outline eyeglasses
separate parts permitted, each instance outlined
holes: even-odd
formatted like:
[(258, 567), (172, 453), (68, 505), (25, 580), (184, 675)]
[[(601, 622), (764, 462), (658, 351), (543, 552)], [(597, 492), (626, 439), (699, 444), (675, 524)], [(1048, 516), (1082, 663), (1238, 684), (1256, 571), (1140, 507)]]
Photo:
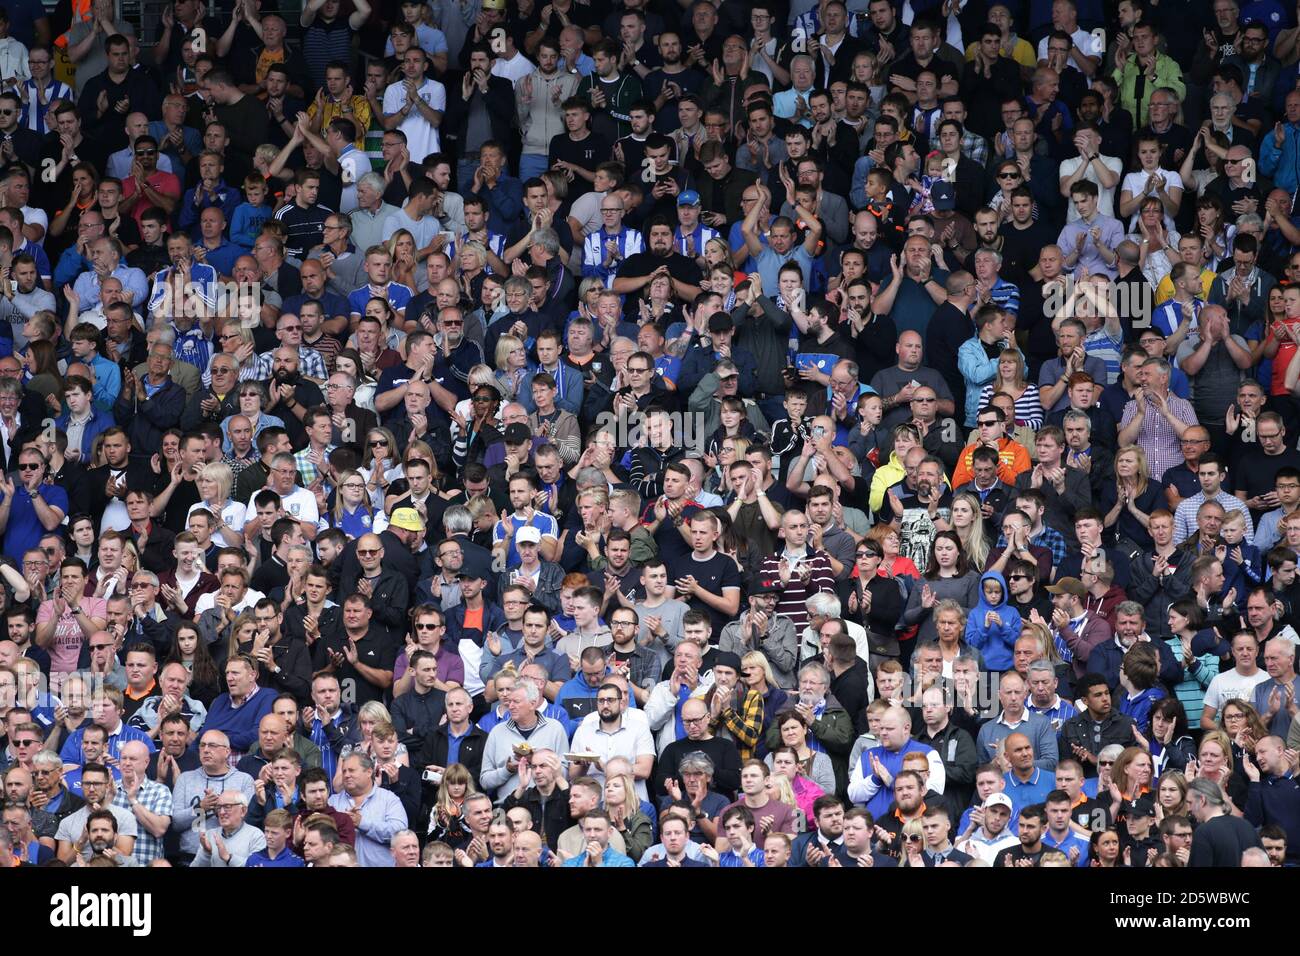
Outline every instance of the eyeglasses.
[(635, 621), (620, 620), (622, 621), (615, 621), (611, 622), (611, 627), (616, 628), (633, 627), (637, 626)]
[(1181, 439), (1180, 444), (1186, 445), (1209, 444), (1211, 440), (1207, 439)]
[(381, 553), (381, 549), (357, 549), (356, 554), (360, 557), (365, 557), (376, 556)]
[(365, 484), (360, 482), (347, 482), (340, 487), (356, 490), (365, 490)]
[(156, 155), (157, 151), (156, 149), (144, 148), (135, 150), (135, 156), (143, 156)]
[(708, 719), (706, 715), (694, 718), (683, 717), (682, 720), (683, 724), (692, 725), (702, 723)]
[(636, 373), (638, 374), (647, 373), (651, 370), (647, 367), (633, 367), (629, 365), (624, 368), (629, 373)]
[[(224, 365), (222, 366), (213, 366), (212, 368), (213, 374), (232, 374), (237, 370), (233, 367), (229, 367)], [(232, 336), (235, 338), (239, 338), (239, 336)], [(229, 337), (223, 336), (224, 339)]]
[(243, 805), (239, 803), (220, 803), (216, 805), (218, 812), (231, 810), (242, 807)]
[(99, 644), (91, 644), (90, 647), (91, 651), (110, 649), (116, 646), (112, 643), (101, 643)]
[(597, 704), (612, 704), (619, 703), (622, 699), (619, 697), (598, 697), (596, 700)]
[(210, 742), (202, 742), (198, 745), (200, 750), (205, 749), (227, 750), (230, 749), (228, 744), (226, 745)]

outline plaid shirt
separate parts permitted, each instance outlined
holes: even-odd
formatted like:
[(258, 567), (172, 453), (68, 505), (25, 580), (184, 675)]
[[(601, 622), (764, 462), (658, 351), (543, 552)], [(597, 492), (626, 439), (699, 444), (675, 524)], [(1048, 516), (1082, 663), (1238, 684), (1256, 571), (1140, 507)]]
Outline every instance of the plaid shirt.
[[(1064, 560), (1068, 552), (1067, 544), (1063, 535), (1055, 529), (1045, 525), (1041, 534), (1030, 538), (1031, 545), (1045, 548), (1051, 551), (1053, 567), (1058, 567)], [(997, 541), (996, 547), (1005, 549), (1007, 545), (1005, 535), (1000, 535)]]
[[(1136, 442), (1146, 454), (1150, 475), (1162, 475), (1169, 469), (1184, 462), (1178, 434), (1156, 407), (1152, 401), (1147, 401), (1144, 418)], [(1168, 408), (1172, 415), (1186, 425), (1197, 425), (1198, 421), (1196, 414), (1189, 402), (1170, 393), (1167, 397)], [(1125, 407), (1119, 427), (1121, 431), (1129, 425), (1136, 416), (1137, 406), (1135, 400), (1130, 400)]]
[[(323, 380), (328, 377), (325, 362), (320, 352), (305, 345), (299, 345), (299, 374), (305, 378)], [(241, 374), (240, 379), (250, 378), (267, 381), (272, 378), (274, 354), (274, 350), (260, 354), (249, 375)]]
[(718, 717), (716, 725), (730, 733), (736, 744), (742, 761), (748, 759), (752, 756), (761, 736), (764, 716), (763, 696), (756, 690), (747, 690), (739, 712), (730, 706), (724, 707)]
[(960, 147), (961, 153), (981, 166), (987, 165), (988, 149), (988, 143), (985, 138), (974, 132), (966, 131), (962, 135)]
[[(313, 482), (320, 473), (319, 469), (310, 459), (311, 446), (309, 446), (294, 454), (295, 461), (305, 487)], [(329, 455), (336, 449), (336, 445), (330, 444), (323, 452), (323, 459), (328, 460)]]
[[(173, 792), (163, 784), (147, 779), (141, 781), (136, 801), (151, 813), (171, 818), (173, 812)], [(141, 822), (138, 821), (138, 833), (132, 854), (133, 859), (139, 866), (148, 866), (153, 860), (161, 858), (164, 854), (163, 839), (153, 836)], [(125, 792), (119, 786), (111, 803), (128, 813), (132, 813), (130, 802)]]

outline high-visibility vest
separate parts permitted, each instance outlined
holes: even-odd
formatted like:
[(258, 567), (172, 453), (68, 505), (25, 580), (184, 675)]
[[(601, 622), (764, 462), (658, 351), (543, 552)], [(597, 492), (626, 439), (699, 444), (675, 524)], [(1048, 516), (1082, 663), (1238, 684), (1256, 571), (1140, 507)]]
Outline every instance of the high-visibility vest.
[[(92, 16), (93, 0), (72, 0), (72, 24), (89, 21)], [(57, 38), (54, 42), (56, 47), (66, 49), (68, 42), (68, 34), (66, 33)]]

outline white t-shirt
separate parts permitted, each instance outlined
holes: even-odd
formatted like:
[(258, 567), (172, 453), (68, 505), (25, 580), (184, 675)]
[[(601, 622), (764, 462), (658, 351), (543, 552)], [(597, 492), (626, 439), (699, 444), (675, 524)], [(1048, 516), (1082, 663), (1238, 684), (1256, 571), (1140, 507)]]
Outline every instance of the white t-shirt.
[[(236, 613), (251, 609), (255, 606), (257, 602), (263, 599), (265, 595), (254, 589), (248, 588), (243, 599), (234, 609)], [(215, 606), (215, 598), (220, 592), (208, 592), (200, 596), (195, 603), (194, 614), (195, 618)]]
[[(1115, 187), (1107, 188), (1102, 185), (1090, 162), (1089, 167), (1082, 178), (1093, 183), (1098, 187), (1098, 211), (1103, 215), (1115, 218), (1114, 204)], [(1073, 175), (1084, 161), (1082, 157), (1076, 157), (1062, 162), (1059, 169), (1059, 179), (1064, 179)], [(1101, 155), (1100, 159), (1104, 166), (1117, 176), (1122, 172), (1123, 164), (1119, 158)], [(1069, 202), (1067, 222), (1075, 222), (1080, 218), (1074, 203)]]
[(492, 75), (507, 78), (513, 85), (521, 79), (532, 74), (536, 70), (536, 66), (521, 52), (517, 50), (516, 55), (507, 61), (504, 57), (497, 57), (491, 71)]
[(1253, 703), (1254, 691), (1257, 686), (1270, 679), (1266, 671), (1260, 670), (1248, 677), (1242, 676), (1234, 669), (1220, 673), (1213, 678), (1204, 696), (1204, 706), (1213, 707), (1218, 713), (1229, 700), (1239, 699)]
[[(310, 522), (315, 525), (319, 520), (318, 506), (315, 495), (305, 489), (296, 486), (291, 493), (281, 496), (282, 506), (287, 515), (297, 520)], [(251, 498), (245, 507), (246, 514), (256, 514), (255, 500)]]
[[(1147, 183), (1150, 173), (1140, 169), (1126, 175), (1120, 185), (1121, 193), (1126, 192), (1135, 197), (1140, 195), (1144, 196), (1154, 194), (1154, 189), (1147, 189)], [(1174, 188), (1183, 189), (1183, 183), (1178, 173), (1158, 167), (1154, 174), (1165, 177), (1166, 183), (1166, 190)], [(1132, 232), (1139, 232), (1138, 221), (1140, 214), (1140, 208), (1131, 215), (1127, 228)], [(1172, 223), (1166, 215), (1166, 229), (1172, 229)]]
[[(242, 530), (246, 522), (246, 509), (243, 504), (229, 499), (222, 508), (221, 516), (229, 531), (218, 531), (216, 537), (222, 545), (228, 547), (239, 547), (243, 541), (237, 537)], [(211, 510), (204, 502), (200, 501), (192, 505), (188, 514), (192, 514), (196, 509)]]
[[(407, 148), (412, 162), (418, 163), (431, 153), (440, 152), (440, 139), (438, 129), (431, 125), (417, 109), (413, 109), (397, 127), (407, 136)], [(427, 78), (416, 94), (432, 109), (442, 111), (446, 110), (446, 90), (443, 84), (435, 80)], [(385, 116), (400, 113), (406, 102), (405, 86), (401, 81), (388, 86), (385, 91), (382, 105)]]
[[(1100, 57), (1104, 52), (1104, 45), (1099, 49), (1099, 42), (1105, 43), (1094, 38), (1092, 34), (1080, 28), (1071, 34), (1071, 40), (1085, 55)], [(1049, 37), (1045, 37), (1037, 44), (1037, 59), (1041, 62), (1048, 60), (1048, 43)], [(1067, 59), (1066, 68), (1078, 70), (1078, 66), (1071, 55)]]

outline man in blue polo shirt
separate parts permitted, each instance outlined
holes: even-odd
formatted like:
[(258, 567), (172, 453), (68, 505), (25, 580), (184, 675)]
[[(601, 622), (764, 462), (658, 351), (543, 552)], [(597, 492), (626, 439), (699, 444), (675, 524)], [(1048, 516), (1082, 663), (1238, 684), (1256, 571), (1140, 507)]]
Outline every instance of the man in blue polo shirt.
[(1000, 760), (1010, 765), (1004, 776), (1005, 785), (1004, 791), (1012, 800), (1017, 813), (1025, 807), (1042, 803), (1055, 786), (1054, 774), (1035, 766), (1035, 754), (1032, 742), (1026, 734), (1017, 731), (1005, 738), (1004, 753)]

